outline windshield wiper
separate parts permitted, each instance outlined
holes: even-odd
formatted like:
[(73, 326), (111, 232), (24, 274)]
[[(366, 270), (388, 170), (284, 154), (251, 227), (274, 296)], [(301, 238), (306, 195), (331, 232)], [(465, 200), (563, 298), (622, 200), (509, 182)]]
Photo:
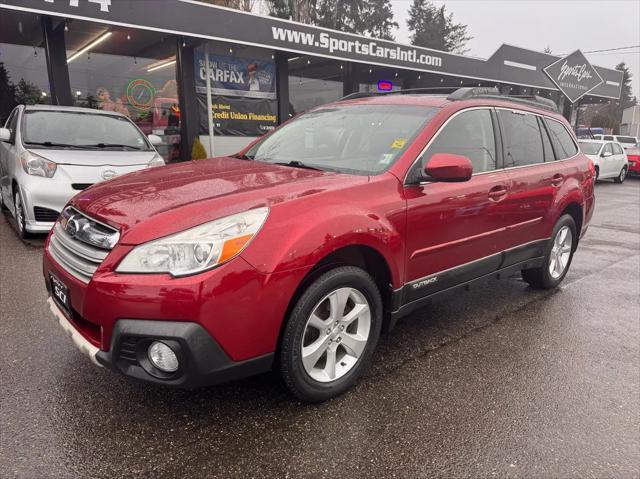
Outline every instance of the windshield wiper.
[(305, 164), (297, 160), (292, 160), (294, 161), (284, 162), (273, 162), (273, 164), (293, 167), (306, 169), (318, 171), (324, 171), (322, 169), (308, 165)]
[(39, 142), (35, 142), (25, 141), (26, 146), (27, 145), (33, 145), (49, 147), (56, 147), (73, 148), (77, 148), (84, 149), (88, 147), (84, 145), (78, 145), (62, 143), (53, 142), (49, 141)]
[(235, 158), (243, 160), (247, 160), (251, 161), (254, 160), (254, 157), (246, 154), (237, 154), (232, 156), (235, 157)]
[(115, 147), (130, 148), (136, 150), (141, 150), (142, 148), (130, 145), (121, 144), (113, 143), (100, 143), (96, 144), (86, 145), (81, 145), (81, 147), (92, 148), (106, 148)]

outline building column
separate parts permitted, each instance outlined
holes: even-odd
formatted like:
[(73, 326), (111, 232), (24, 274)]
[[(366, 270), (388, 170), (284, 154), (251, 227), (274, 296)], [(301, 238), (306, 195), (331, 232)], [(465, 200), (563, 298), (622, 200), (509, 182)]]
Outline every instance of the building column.
[(287, 121), (290, 117), (289, 79), (288, 62), (288, 56), (280, 52), (275, 52), (276, 76), (276, 86), (277, 108), (277, 124), (279, 125)]
[(42, 15), (41, 19), (45, 54), (50, 87), (51, 103), (55, 105), (69, 106), (73, 106), (73, 99), (71, 91), (68, 68), (66, 58), (66, 49), (64, 31), (64, 22), (49, 16)]
[(359, 91), (360, 83), (358, 65), (354, 63), (350, 62), (345, 62), (342, 75), (343, 83), (343, 97), (348, 95)]
[(181, 122), (180, 123), (180, 134), (181, 136), (180, 155), (182, 161), (187, 161), (191, 159), (191, 154), (195, 138), (199, 135), (200, 125), (200, 114), (197, 101), (195, 79), (194, 54), (195, 46), (185, 43), (183, 37), (176, 37), (177, 44), (176, 49), (176, 74), (177, 80)]

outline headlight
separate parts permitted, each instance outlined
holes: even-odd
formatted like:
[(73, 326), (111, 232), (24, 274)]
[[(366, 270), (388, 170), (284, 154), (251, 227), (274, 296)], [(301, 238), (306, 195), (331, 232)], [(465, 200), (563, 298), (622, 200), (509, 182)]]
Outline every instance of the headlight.
[(172, 235), (137, 246), (119, 264), (116, 271), (122, 273), (168, 273), (174, 276), (186, 276), (208, 270), (233, 258), (245, 248), (260, 229), (268, 214), (268, 208), (259, 208), (218, 219)]
[(148, 162), (147, 167), (149, 168), (151, 167), (162, 166), (166, 165), (164, 160), (160, 155), (156, 153), (152, 159)]
[(53, 177), (56, 171), (57, 167), (56, 163), (48, 160), (36, 154), (26, 150), (20, 157), (23, 169), (29, 175), (45, 177), (49, 178)]

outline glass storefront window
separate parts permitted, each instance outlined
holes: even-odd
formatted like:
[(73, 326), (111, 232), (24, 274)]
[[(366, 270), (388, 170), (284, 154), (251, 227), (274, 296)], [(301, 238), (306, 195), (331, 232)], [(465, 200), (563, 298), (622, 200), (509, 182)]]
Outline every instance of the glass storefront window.
[(328, 59), (305, 56), (289, 58), (289, 81), (290, 115), (294, 116), (313, 107), (337, 100), (343, 96), (342, 66), (341, 62)]
[(3, 10), (0, 16), (0, 125), (3, 125), (14, 107), (19, 104), (50, 104), (50, 90), (44, 49), (39, 46), (43, 44), (41, 23), (39, 15), (17, 12), (10, 12)]
[[(146, 31), (119, 29), (84, 21), (73, 21), (68, 23), (65, 36), (70, 83), (76, 106), (119, 112), (131, 118), (145, 134), (156, 134), (164, 141), (156, 147), (167, 162), (178, 161), (180, 157), (180, 111), (175, 67), (176, 41), (174, 37)], [(94, 44), (88, 51), (82, 51), (90, 44)]]

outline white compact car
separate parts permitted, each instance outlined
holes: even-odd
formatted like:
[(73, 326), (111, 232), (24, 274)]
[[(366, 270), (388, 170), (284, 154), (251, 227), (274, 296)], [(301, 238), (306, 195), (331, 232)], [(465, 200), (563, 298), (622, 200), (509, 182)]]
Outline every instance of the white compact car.
[(23, 237), (30, 233), (43, 233), (49, 231), (69, 199), (80, 191), (100, 181), (148, 167), (164, 165), (164, 161), (153, 146), (162, 140), (153, 134), (147, 138), (130, 119), (119, 113), (82, 108), (38, 105), (28, 106), (20, 105), (13, 110), (4, 127), (0, 129), (0, 207), (9, 209), (15, 218), (19, 235)]
[(622, 183), (626, 177), (629, 167), (627, 157), (623, 148), (619, 143), (610, 141), (592, 140), (579, 140), (579, 144), (582, 152), (592, 160), (596, 169), (596, 179), (613, 179), (617, 183)]

